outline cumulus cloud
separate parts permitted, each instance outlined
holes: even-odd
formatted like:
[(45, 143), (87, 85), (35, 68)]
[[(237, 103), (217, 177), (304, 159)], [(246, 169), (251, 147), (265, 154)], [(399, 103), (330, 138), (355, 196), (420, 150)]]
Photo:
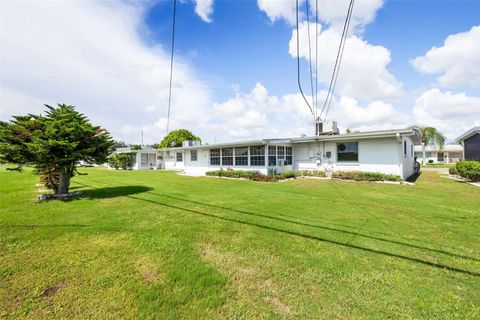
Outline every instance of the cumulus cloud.
[(360, 106), (358, 101), (352, 98), (346, 97), (341, 97), (339, 102), (333, 109), (329, 118), (339, 120), (342, 127), (360, 131), (377, 130), (385, 129), (402, 128), (406, 127), (411, 124), (411, 117), (395, 109), (393, 105), (380, 101), (373, 101), (364, 107)]
[[(359, 99), (372, 100), (397, 98), (403, 94), (402, 85), (389, 71), (387, 67), (391, 60), (389, 50), (382, 46), (371, 44), (356, 35), (352, 35), (347, 38), (344, 51), (343, 58), (337, 81), (336, 90), (339, 94)], [(338, 46), (340, 39), (340, 30), (333, 28), (323, 30), (319, 24), (318, 48), (324, 48), (318, 52), (318, 81), (325, 84), (329, 83), (337, 52)], [(306, 22), (299, 24), (300, 44), (300, 49), (299, 53), (301, 58), (309, 59), (308, 35), (308, 26)], [(289, 45), (289, 52), (291, 56), (297, 57), (297, 30), (294, 28)], [(310, 24), (311, 43), (315, 42), (315, 36), (314, 32), (316, 24)]]
[(296, 0), (258, 0), (257, 3), (260, 10), (264, 12), (268, 17), (272, 23), (276, 22), (278, 20), (283, 19), (287, 21), (291, 25), (295, 24), (296, 20)]
[[(296, 0), (257, 0), (258, 7), (268, 16), (272, 23), (277, 21), (283, 19), (293, 26), (296, 22)], [(343, 27), (350, 1), (348, 0), (318, 0), (318, 9), (319, 19), (324, 23), (336, 28)], [(351, 30), (362, 31), (364, 26), (374, 20), (376, 12), (383, 4), (383, 0), (371, 0), (369, 1), (357, 1), (354, 5), (350, 26)], [(316, 0), (309, 0), (310, 15), (313, 17), (316, 11)], [(305, 2), (300, 0), (299, 3), (300, 17), (304, 17), (306, 8)]]
[(417, 123), (435, 127), (443, 133), (451, 140), (463, 132), (474, 126), (480, 125), (480, 97), (476, 97), (468, 96), (464, 93), (452, 93), (448, 91), (444, 92), (437, 88), (433, 88), (423, 93), (416, 101), (413, 110)]
[[(318, 2), (318, 11), (320, 20), (325, 23), (336, 28), (343, 27), (350, 1), (346, 0), (341, 1), (335, 0), (322, 0)], [(358, 1), (354, 3), (350, 25), (350, 29), (354, 31), (363, 31), (364, 26), (373, 21), (375, 17), (377, 10), (383, 6), (383, 0), (371, 0), (369, 1)], [(310, 0), (310, 6), (314, 11), (317, 0)]]
[(195, 2), (195, 11), (200, 18), (204, 21), (208, 23), (212, 22), (212, 20), (210, 16), (213, 12), (213, 0), (194, 0)]
[[(139, 143), (141, 129), (146, 126), (150, 128), (145, 135), (145, 142), (158, 142), (165, 132), (165, 116), (167, 108), (170, 63), (168, 53), (161, 47), (150, 47), (145, 44), (137, 31), (142, 28), (143, 7), (133, 3), (115, 2), (2, 2), (0, 35), (1, 47), (1, 118), (5, 120), (15, 114), (42, 113), (44, 103), (52, 104), (61, 103), (73, 104), (93, 120), (110, 130), (116, 138)], [(179, 57), (175, 62), (173, 88), (172, 117), (182, 120), (187, 115), (198, 122), (207, 121), (204, 110), (211, 104), (211, 94), (207, 85), (197, 79), (190, 66)]]
[[(248, 93), (237, 92), (236, 96), (220, 103), (216, 103), (214, 107), (214, 118), (227, 120), (223, 123), (222, 130), (230, 136), (241, 138), (283, 137), (294, 137), (303, 134), (312, 135), (314, 129), (313, 124), (313, 117), (300, 94), (289, 94), (281, 96), (269, 95), (268, 91), (261, 83), (257, 83), (255, 87)], [(355, 130), (370, 130), (405, 127), (412, 123), (410, 117), (398, 111), (390, 104), (375, 100), (366, 106), (361, 106), (357, 100), (349, 97), (341, 97), (339, 101), (333, 100), (328, 118), (339, 121), (339, 126), (344, 130), (348, 128)], [(321, 91), (319, 95), (320, 100), (324, 99), (327, 91)], [(306, 99), (312, 99), (308, 95)]]
[(480, 48), (480, 26), (474, 26), (469, 31), (448, 36), (442, 47), (434, 47), (427, 52), (424, 56), (417, 57), (411, 61), (414, 68), (418, 71), (424, 74), (441, 74), (438, 79), (439, 83), (445, 86), (449, 86), (468, 85), (476, 88), (480, 87), (480, 60), (479, 56)]

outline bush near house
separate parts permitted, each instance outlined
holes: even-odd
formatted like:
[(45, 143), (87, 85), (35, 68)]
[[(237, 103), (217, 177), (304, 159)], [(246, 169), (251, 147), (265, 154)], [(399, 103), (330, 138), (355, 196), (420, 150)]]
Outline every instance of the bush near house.
[(455, 166), (451, 167), (449, 167), (448, 170), (450, 175), (458, 175), (458, 173)]
[(464, 178), (473, 181), (480, 181), (480, 162), (478, 161), (461, 161), (456, 164), (456, 170), (458, 174), (459, 175)]
[(296, 178), (296, 177), (298, 173), (295, 171), (286, 171), (281, 173), (281, 176), (285, 178), (285, 179)]
[(348, 180), (363, 181), (389, 181), (398, 182), (402, 180), (399, 176), (390, 174), (383, 174), (381, 173), (354, 171), (351, 172), (343, 171), (332, 172), (332, 177), (336, 179)]
[(110, 158), (109, 156), (108, 163), (109, 165), (117, 170), (120, 169), (126, 170), (132, 167), (133, 163), (133, 155), (131, 154), (113, 154)]
[(225, 170), (221, 169), (219, 170), (210, 171), (206, 172), (206, 175), (209, 176), (228, 177), (229, 178), (240, 178), (249, 179), (258, 173), (257, 171), (249, 170)]

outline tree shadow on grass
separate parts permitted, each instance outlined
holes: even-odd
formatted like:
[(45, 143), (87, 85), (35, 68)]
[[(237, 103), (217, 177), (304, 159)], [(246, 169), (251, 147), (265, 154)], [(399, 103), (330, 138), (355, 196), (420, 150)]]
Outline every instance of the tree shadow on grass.
[[(414, 257), (366, 247), (313, 235), (263, 224), (251, 222), (213, 214), (179, 206), (169, 204), (149, 199), (141, 198), (131, 195), (125, 195), (128, 197), (134, 199), (159, 205), (166, 207), (217, 219), (260, 228), (309, 239), (355, 249), (370, 253), (379, 254), (390, 257), (398, 258), (418, 263), (432, 267), (470, 275), (480, 277), (480, 273), (474, 271), (466, 270)], [(151, 195), (169, 198), (203, 206), (215, 208), (233, 212), (255, 216), (301, 225), (354, 235), (381, 241), (388, 242), (428, 251), (431, 251), (460, 258), (478, 261), (478, 259), (442, 250), (419, 246), (403, 242), (381, 238), (355, 232), (323, 226), (295, 221), (247, 211), (233, 209), (186, 199), (178, 198), (162, 194), (158, 194), (151, 192), (147, 193)], [(89, 187), (87, 184), (83, 186)]]
[[(137, 186), (121, 186), (113, 187), (95, 188), (84, 190), (80, 190), (81, 194), (80, 199), (103, 199), (119, 197), (126, 196), (147, 192), (153, 190), (153, 188), (144, 186)], [(85, 187), (91, 187), (86, 185), (85, 185), (81, 184)]]

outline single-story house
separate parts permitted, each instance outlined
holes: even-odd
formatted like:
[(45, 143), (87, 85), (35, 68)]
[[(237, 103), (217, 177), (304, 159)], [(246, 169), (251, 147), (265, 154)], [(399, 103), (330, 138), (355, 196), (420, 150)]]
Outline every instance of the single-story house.
[(429, 163), (455, 163), (463, 159), (463, 149), (462, 145), (458, 144), (448, 144), (450, 145), (445, 145), (440, 149), (435, 146), (425, 146), (425, 159), (423, 159), (423, 153), (422, 146), (414, 146), (415, 156), (418, 162), (426, 164)]
[(266, 174), (273, 170), (277, 173), (290, 170), (324, 170), (328, 172), (339, 171), (366, 171), (398, 175), (405, 180), (415, 173), (417, 167), (414, 160), (414, 145), (421, 145), (417, 129), (403, 129), (310, 136), (282, 139), (268, 139), (199, 145), (185, 145), (181, 147), (159, 149), (164, 168), (180, 170), (189, 175), (202, 176), (208, 171), (222, 169), (245, 170), (255, 170)]
[(161, 163), (160, 159), (157, 159), (158, 157), (157, 149), (145, 146), (140, 149), (132, 149), (131, 147), (121, 148), (117, 148), (114, 153), (123, 154), (129, 154), (132, 158), (132, 167), (129, 169), (136, 170), (142, 170), (161, 169), (160, 165)]
[(480, 161), (480, 125), (467, 131), (454, 140), (462, 145), (463, 145), (463, 158), (466, 160), (475, 160)]

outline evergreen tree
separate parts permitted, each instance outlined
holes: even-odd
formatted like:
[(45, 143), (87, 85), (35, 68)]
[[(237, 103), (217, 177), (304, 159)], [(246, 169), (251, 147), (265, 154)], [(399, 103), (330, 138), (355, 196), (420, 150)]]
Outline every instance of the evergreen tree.
[(113, 150), (114, 143), (108, 131), (98, 126), (93, 126), (85, 116), (75, 110), (74, 106), (58, 104), (56, 108), (46, 105), (46, 112), (45, 116), (40, 115), (14, 116), (12, 121), (0, 123), (0, 159), (10, 163), (17, 164), (19, 169), (26, 165), (34, 167), (36, 173), (42, 175), (46, 185), (52, 189), (55, 194), (65, 194), (69, 192), (70, 181), (76, 170), (76, 165), (80, 161), (90, 164), (100, 164), (106, 162), (108, 156)]

